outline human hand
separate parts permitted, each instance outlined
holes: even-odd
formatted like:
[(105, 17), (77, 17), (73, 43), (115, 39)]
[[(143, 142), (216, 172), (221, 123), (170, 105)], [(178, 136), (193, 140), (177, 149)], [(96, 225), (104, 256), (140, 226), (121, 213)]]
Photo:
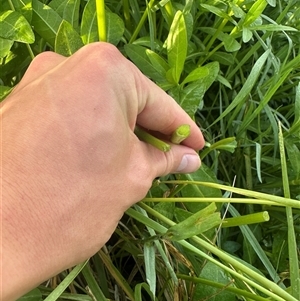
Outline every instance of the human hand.
[[(175, 172), (191, 172), (200, 167), (199, 157), (194, 150), (201, 149), (204, 144), (203, 136), (195, 124), (176, 102), (147, 78), (113, 46), (105, 43), (95, 43), (84, 47), (72, 56), (68, 58), (49, 52), (43, 53), (34, 59), (22, 80), (7, 99), (2, 102), (2, 138), (5, 142), (2, 155), (3, 199), (2, 203), (3, 233), (3, 276), (4, 300), (9, 300), (14, 298), (59, 272), (80, 262), (96, 253), (111, 236), (125, 210), (145, 196), (155, 177)], [(133, 132), (136, 124), (152, 131), (156, 131), (167, 137), (181, 124), (190, 124), (191, 134), (182, 145), (173, 145), (170, 151), (165, 153), (139, 140)]]

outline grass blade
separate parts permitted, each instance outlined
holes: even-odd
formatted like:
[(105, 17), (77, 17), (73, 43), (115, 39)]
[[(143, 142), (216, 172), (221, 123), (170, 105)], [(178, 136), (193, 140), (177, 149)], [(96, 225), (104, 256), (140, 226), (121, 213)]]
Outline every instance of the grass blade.
[(58, 299), (65, 290), (72, 282), (75, 278), (82, 270), (88, 262), (88, 260), (86, 260), (86, 261), (76, 266), (68, 275), (56, 288), (45, 300), (46, 301), (54, 301)]
[[(287, 206), (286, 209), (287, 220), (288, 232), (288, 238), (289, 260), (290, 273), (291, 289), (291, 294), (300, 301), (300, 288), (299, 283), (300, 285), (299, 263), (297, 251), (297, 245), (294, 226), (294, 222), (292, 208)], [(282, 177), (284, 193), (285, 197), (290, 197), (289, 183), (285, 153), (283, 133), (282, 132), (281, 124), (279, 122), (279, 146), (281, 161), (282, 173)]]

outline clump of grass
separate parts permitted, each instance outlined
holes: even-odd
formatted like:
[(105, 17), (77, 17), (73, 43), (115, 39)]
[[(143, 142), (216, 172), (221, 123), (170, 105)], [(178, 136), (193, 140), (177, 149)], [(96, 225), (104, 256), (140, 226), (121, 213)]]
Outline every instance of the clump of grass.
[[(192, 116), (202, 129), (207, 143), (200, 155), (204, 164), (198, 172), (187, 175), (170, 175), (155, 182), (146, 199), (127, 211), (111, 239), (103, 249), (87, 262), (55, 277), (50, 286), (41, 286), (28, 295), (31, 300), (58, 300), (171, 300), (262, 300), (296, 301), (300, 299), (299, 254), (300, 220), (300, 90), (299, 80), (300, 60), (300, 7), (298, 1), (289, 0), (223, 1), (141, 1), (137, 0), (109, 1), (30, 1), (4, 2), (1, 11), (11, 10), (23, 16), (23, 39), (16, 30), (13, 42), (5, 41), (1, 50), (1, 99), (19, 81), (33, 56), (50, 48), (67, 56), (86, 44), (103, 39), (114, 44), (150, 78), (171, 95)], [(165, 235), (173, 226), (177, 232), (176, 237)], [(204, 219), (207, 223), (205, 230), (200, 226)], [(211, 203), (215, 203), (214, 210), (207, 209)]]

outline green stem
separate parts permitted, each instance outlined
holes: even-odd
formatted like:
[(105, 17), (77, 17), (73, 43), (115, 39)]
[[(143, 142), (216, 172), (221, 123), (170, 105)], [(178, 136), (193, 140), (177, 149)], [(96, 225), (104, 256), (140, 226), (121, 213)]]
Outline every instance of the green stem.
[(269, 221), (269, 215), (267, 211), (263, 211), (265, 212), (261, 212), (245, 215), (236, 217), (228, 218), (224, 219), (223, 223), (222, 224), (222, 228), (233, 227), (244, 225), (254, 224), (258, 223), (265, 222)]
[(155, 137), (138, 127), (136, 125), (135, 132), (136, 136), (141, 140), (152, 145), (153, 146), (162, 151), (165, 152), (169, 151), (171, 148), (171, 146), (170, 145)]
[(195, 283), (200, 283), (205, 285), (214, 287), (234, 293), (236, 295), (243, 296), (252, 300), (257, 301), (270, 301), (270, 299), (262, 297), (258, 295), (253, 294), (244, 290), (233, 287), (234, 286), (225, 285), (221, 283), (214, 282), (203, 278), (197, 277), (188, 276), (183, 274), (177, 274), (177, 278), (181, 279)]
[(205, 198), (197, 197), (175, 197), (161, 198), (157, 198), (153, 197), (155, 198), (145, 198), (141, 201), (146, 202), (186, 202), (205, 203), (209, 202), (224, 203), (228, 202), (229, 203), (237, 203), (252, 204), (256, 204), (272, 206), (285, 206), (285, 204), (282, 204), (262, 199), (250, 198), (215, 198), (203, 197)]
[(253, 191), (251, 191), (244, 189), (218, 184), (210, 182), (193, 181), (179, 180), (170, 180), (166, 181), (161, 181), (161, 183), (168, 184), (176, 184), (174, 185), (183, 184), (187, 184), (198, 185), (228, 191), (253, 198), (257, 198), (277, 203), (278, 206), (288, 206), (293, 207), (297, 209), (300, 209), (300, 202), (297, 200), (282, 197)]
[(105, 5), (104, 0), (96, 0), (96, 11), (97, 17), (98, 33), (99, 41), (107, 42), (106, 26), (105, 9)]
[[(210, 261), (236, 277), (247, 283), (258, 290), (277, 301), (299, 301), (293, 297), (281, 288), (275, 283), (269, 280), (243, 264), (230, 255), (200, 238), (196, 236), (190, 238), (200, 246), (224, 261), (232, 265), (236, 270), (232, 269), (200, 250), (201, 249), (183, 240), (176, 242), (194, 253), (199, 255), (209, 261)], [(131, 208), (126, 211), (126, 214), (148, 226), (151, 227), (158, 232), (164, 234), (167, 230), (167, 228), (152, 220), (142, 215), (135, 210)], [(173, 227), (175, 223), (156, 211), (145, 204), (141, 203), (138, 205), (149, 213), (160, 219), (163, 222)], [(240, 271), (250, 276), (254, 281), (249, 279), (236, 271)], [(261, 285), (257, 283), (258, 281)]]
[(186, 124), (184, 124), (180, 126), (172, 133), (171, 140), (171, 142), (175, 144), (179, 144), (187, 138), (190, 134), (190, 125)]
[(150, 8), (151, 9), (154, 4), (155, 0), (151, 0), (147, 6), (137, 26), (130, 39), (129, 44), (133, 43), (136, 39), (140, 31), (146, 20), (148, 16), (148, 12)]

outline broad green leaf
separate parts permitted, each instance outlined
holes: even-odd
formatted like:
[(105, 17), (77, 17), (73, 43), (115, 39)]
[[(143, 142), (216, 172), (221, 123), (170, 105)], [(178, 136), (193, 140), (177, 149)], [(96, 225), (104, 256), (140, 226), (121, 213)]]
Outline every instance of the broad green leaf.
[(198, 235), (206, 231), (215, 227), (221, 223), (220, 213), (215, 212), (217, 208), (215, 204), (216, 203), (212, 203), (205, 208), (195, 213), (187, 218), (183, 221), (175, 225), (170, 227), (165, 234), (164, 238), (172, 240), (177, 241), (189, 238), (193, 236)]
[(123, 20), (116, 14), (109, 11), (106, 11), (105, 15), (106, 19), (107, 37), (107, 42), (111, 43), (112, 44), (117, 45), (121, 39), (124, 33), (125, 27)]
[(226, 20), (228, 20), (232, 22), (234, 24), (236, 24), (235, 20), (224, 11), (219, 8), (216, 6), (211, 5), (207, 4), (200, 4), (201, 6), (210, 12)]
[(183, 85), (187, 84), (187, 83), (199, 80), (208, 76), (210, 72), (209, 68), (206, 66), (201, 66), (196, 68), (187, 75), (183, 81), (182, 84)]
[(187, 35), (185, 22), (183, 14), (181, 11), (177, 11), (173, 20), (166, 42), (167, 52), (168, 58), (168, 62), (171, 68), (172, 72), (171, 72), (174, 82), (177, 83), (179, 82), (181, 73), (182, 73), (187, 53)]
[[(241, 47), (241, 45), (230, 35), (226, 33), (220, 32), (219, 31), (216, 38), (224, 43), (225, 50), (228, 52), (233, 52), (238, 51)], [(213, 36), (216, 34), (217, 30), (217, 29), (205, 27), (200, 27), (199, 29), (204, 32)]]
[(224, 117), (228, 114), (247, 97), (253, 88), (267, 59), (269, 55), (270, 51), (268, 49), (256, 62), (253, 67), (247, 79), (242, 88), (230, 104), (222, 114), (215, 120), (213, 124), (214, 124)]
[(159, 83), (161, 83), (166, 82), (166, 81), (165, 77), (161, 74), (160, 70), (158, 70), (152, 65), (150, 60), (146, 52), (147, 49), (141, 46), (133, 44), (128, 44), (124, 46), (125, 51), (127, 55), (142, 72), (147, 76), (153, 80)]
[(267, 0), (268, 4), (273, 7), (276, 7), (276, 0)]
[(11, 0), (12, 6), (13, 4), (14, 10), (15, 10), (22, 14), (30, 24), (31, 20), (32, 20), (32, 0)]
[(7, 56), (10, 51), (11, 48), (14, 42), (15, 41), (11, 40), (0, 38), (0, 58), (3, 58)]
[(37, 288), (36, 288), (32, 290), (20, 298), (16, 300), (18, 301), (41, 301), (43, 300), (41, 291)]
[[(84, 9), (82, 17), (81, 28), (81, 34), (84, 44), (88, 44), (94, 42), (99, 41), (98, 28), (96, 10), (96, 4), (95, 0), (89, 0)], [(117, 45), (121, 39), (123, 35), (125, 28), (123, 20), (116, 14), (109, 11), (106, 11), (105, 15), (106, 19), (107, 42)]]
[(52, 8), (57, 14), (59, 14), (60, 17), (63, 18), (65, 8), (68, 1), (69, 0), (53, 0), (49, 2), (48, 6)]
[[(34, 34), (29, 23), (28, 22), (25, 17), (18, 12), (9, 10), (0, 14), (0, 38), (29, 44), (33, 43), (35, 40)], [(6, 46), (7, 47), (8, 43)]]
[(81, 36), (84, 43), (84, 44), (88, 44), (94, 42), (99, 41), (98, 34), (97, 20), (96, 11), (96, 7), (95, 0), (89, 0), (85, 6), (84, 9), (82, 16), (81, 27)]
[(243, 27), (242, 34), (242, 38), (244, 43), (247, 43), (252, 39), (253, 35), (252, 31), (248, 28), (247, 27)]
[(241, 24), (240, 23), (238, 24), (243, 26), (243, 27), (247, 27), (252, 23), (258, 18), (259, 18), (266, 7), (268, 3), (267, 2), (266, 0), (256, 0), (249, 10), (248, 11), (244, 19), (241, 20)]
[(62, 18), (50, 7), (42, 3), (37, 0), (33, 0), (32, 3), (33, 7), (33, 11), (32, 24), (34, 26), (34, 30), (46, 41), (50, 44), (50, 46), (54, 47), (55, 41), (56, 36), (60, 25), (62, 21)]
[[(204, 300), (206, 299), (212, 301), (236, 301), (236, 295), (232, 293), (222, 289), (202, 284), (196, 284), (195, 291), (193, 297), (193, 301)], [(232, 280), (230, 278), (223, 269), (216, 265), (210, 262), (207, 262), (201, 272), (199, 277), (218, 283), (223, 284), (225, 289), (228, 285), (233, 286), (234, 283), (230, 284)]]
[[(205, 93), (211, 85), (216, 79), (219, 72), (219, 65), (216, 61), (208, 64), (204, 66), (206, 70), (203, 72), (208, 72), (206, 76), (201, 78), (198, 80), (188, 84), (187, 86), (182, 89), (178, 102), (183, 109), (192, 117), (193, 117), (197, 110), (202, 104), (203, 98)], [(196, 72), (189, 78), (192, 79), (196, 76), (198, 71), (194, 71)]]
[(75, 30), (70, 23), (64, 20), (63, 20), (58, 30), (55, 41), (55, 52), (56, 52), (64, 56), (70, 56), (74, 53), (79, 49), (84, 46), (80, 36)]
[(165, 76), (168, 69), (169, 69), (169, 65), (168, 64), (163, 58), (153, 51), (149, 49), (146, 49), (146, 53), (151, 63), (156, 70), (161, 73), (162, 76)]
[(223, 65), (230, 66), (234, 64), (234, 58), (233, 54), (224, 52), (216, 52), (212, 54), (210, 58), (214, 61), (216, 61)]
[(70, 23), (73, 27), (75, 29), (77, 29), (79, 25), (79, 18), (80, 2), (82, 1), (78, 0), (68, 0), (64, 9), (63, 14), (63, 19), (64, 19)]

